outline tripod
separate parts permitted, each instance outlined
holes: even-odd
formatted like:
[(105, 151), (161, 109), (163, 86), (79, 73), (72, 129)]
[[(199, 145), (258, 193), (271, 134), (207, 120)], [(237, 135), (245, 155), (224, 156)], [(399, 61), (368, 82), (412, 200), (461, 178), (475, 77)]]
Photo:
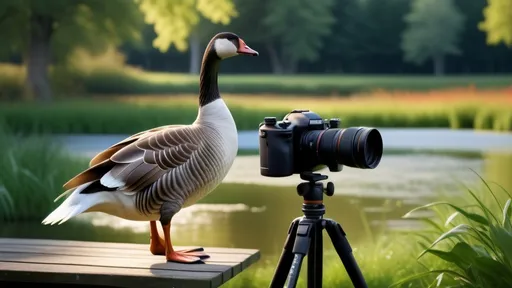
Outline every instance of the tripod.
[(269, 288), (283, 287), (287, 279), (287, 288), (296, 287), (299, 274), (303, 259), (307, 255), (308, 257), (307, 288), (318, 288), (322, 287), (323, 256), (323, 249), (322, 234), (324, 228), (327, 232), (335, 249), (341, 260), (355, 288), (366, 288), (367, 285), (359, 268), (352, 254), (352, 250), (340, 224), (331, 219), (323, 218), (325, 211), (325, 207), (323, 204), (323, 192), (328, 196), (334, 195), (334, 183), (328, 182), (325, 190), (322, 183), (315, 183), (318, 181), (327, 179), (329, 176), (308, 172), (300, 175), (301, 179), (309, 181), (301, 183), (297, 186), (297, 192), (304, 200), (302, 207), (304, 215), (293, 220), (289, 228), (287, 238), (274, 275)]

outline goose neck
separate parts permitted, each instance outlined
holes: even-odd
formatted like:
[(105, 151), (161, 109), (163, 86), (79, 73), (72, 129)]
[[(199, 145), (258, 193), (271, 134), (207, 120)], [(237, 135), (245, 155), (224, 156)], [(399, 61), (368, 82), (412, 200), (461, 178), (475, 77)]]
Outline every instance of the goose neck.
[(211, 49), (204, 57), (202, 63), (200, 74), (200, 91), (199, 102), (200, 108), (220, 98), (220, 95), (218, 87), (218, 73), (220, 64), (220, 60)]

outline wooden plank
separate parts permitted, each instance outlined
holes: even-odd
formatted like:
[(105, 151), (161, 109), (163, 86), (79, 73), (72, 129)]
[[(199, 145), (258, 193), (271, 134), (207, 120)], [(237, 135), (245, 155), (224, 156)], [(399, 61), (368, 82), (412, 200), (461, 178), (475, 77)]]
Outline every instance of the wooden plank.
[[(106, 256), (130, 258), (144, 258), (148, 257), (152, 259), (159, 258), (163, 258), (163, 256), (156, 256), (151, 254), (149, 250), (149, 245), (146, 245), (148, 249), (142, 250), (119, 249), (105, 248), (81, 247), (71, 247), (53, 246), (45, 245), (43, 246), (31, 244), (33, 245), (0, 244), (0, 251), (10, 252), (11, 251), (17, 251), (22, 252), (31, 251), (35, 253), (56, 253), (69, 255), (100, 256)], [(214, 249), (207, 248), (210, 255), (216, 255), (209, 261), (219, 262), (223, 262), (227, 261), (232, 262), (233, 259), (245, 259), (249, 254), (239, 254), (211, 251)], [(182, 249), (179, 247), (174, 247), (177, 249)]]
[[(222, 283), (221, 276), (201, 273), (192, 273), (182, 274), (178, 276), (172, 271), (162, 270), (115, 268), (96, 267), (71, 265), (56, 265), (25, 263), (10, 263), (4, 267), (4, 262), (0, 262), (0, 281), (25, 282), (52, 283), (98, 285), (133, 288), (148, 287), (154, 288), (165, 287), (186, 288), (184, 287), (204, 288), (219, 287)], [(209, 277), (213, 277), (211, 281)]]
[[(122, 251), (112, 249), (94, 248), (89, 249), (85, 247), (71, 248), (64, 248), (57, 246), (14, 245), (0, 245), (0, 256), (4, 253), (29, 253), (41, 255), (79, 256), (84, 256), (90, 258), (98, 257), (114, 259), (118, 262), (126, 262), (126, 259), (130, 259), (131, 263), (139, 263), (146, 266), (161, 263), (165, 263), (166, 269), (179, 271), (190, 269), (190, 265), (179, 263), (166, 263), (164, 256), (153, 255), (148, 251), (144, 252), (141, 250), (134, 252), (130, 250)], [(250, 261), (245, 254), (212, 253), (208, 252), (211, 258), (207, 260), (205, 264), (196, 267), (196, 269), (203, 271), (209, 271), (222, 272), (225, 279), (230, 279), (242, 271), (242, 263)]]
[[(205, 264), (187, 264), (166, 262), (164, 256), (152, 255), (149, 251), (149, 244), (138, 244), (35, 239), (0, 238), (0, 282), (19, 281), (45, 282), (70, 284), (107, 285), (115, 284), (119, 287), (162, 287), (158, 285), (177, 287), (217, 287), (226, 282), (258, 260), (260, 256), (258, 250), (252, 249), (237, 249), (210, 247), (205, 247), (205, 252), (212, 257), (205, 260)], [(195, 248), (188, 246), (175, 247), (181, 249)]]
[(110, 257), (98, 257), (76, 256), (60, 255), (56, 257), (57, 253), (52, 255), (46, 254), (22, 253), (17, 252), (13, 253), (7, 252), (0, 252), (0, 262), (42, 263), (64, 265), (72, 263), (74, 265), (121, 268), (125, 268), (152, 269), (159, 269), (173, 271), (178, 274), (185, 272), (201, 272), (221, 274), (224, 282), (234, 277), (231, 265), (208, 264), (194, 265), (192, 268), (190, 265), (178, 263), (169, 263), (147, 259), (125, 259)]
[[(56, 246), (88, 247), (108, 248), (117, 249), (121, 249), (144, 250), (148, 251), (149, 247), (149, 243), (147, 244), (124, 243), (110, 242), (88, 241), (62, 240), (37, 239), (21, 238), (0, 238), (0, 245), (7, 244), (14, 244), (23, 245), (27, 244), (31, 245), (35, 243), (41, 246), (45, 245)], [(227, 248), (219, 247), (208, 247), (210, 252), (228, 253), (235, 254), (247, 254), (251, 255), (259, 251), (255, 249)], [(176, 249), (185, 249), (196, 248), (199, 246), (175, 246)]]
[[(0, 252), (17, 252), (55, 255), (82, 256), (89, 256), (115, 258), (145, 259), (151, 263), (161, 261), (165, 261), (163, 256), (157, 256), (153, 255), (147, 250), (136, 250), (138, 251), (128, 250), (122, 251), (118, 249), (75, 247), (46, 246), (24, 245), (14, 245), (9, 244), (0, 246)], [(230, 265), (231, 269), (228, 271), (224, 271), (224, 277), (228, 277), (232, 278), (246, 268), (245, 266), (250, 266), (253, 262), (253, 257), (248, 258), (246, 254), (211, 253), (207, 251), (211, 258), (205, 261), (208, 265), (212, 264), (215, 265), (219, 264)], [(180, 270), (189, 269), (190, 265), (178, 263), (166, 263), (170, 269)], [(199, 269), (205, 269), (210, 266), (201, 265)], [(245, 267), (242, 268), (242, 263)]]

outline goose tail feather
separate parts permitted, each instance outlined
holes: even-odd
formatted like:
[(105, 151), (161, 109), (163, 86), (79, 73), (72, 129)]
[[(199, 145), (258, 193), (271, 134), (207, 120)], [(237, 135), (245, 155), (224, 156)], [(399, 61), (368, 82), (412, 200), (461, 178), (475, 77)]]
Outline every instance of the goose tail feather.
[(80, 214), (84, 212), (96, 204), (94, 200), (79, 193), (82, 191), (95, 181), (93, 181), (82, 184), (74, 189), (70, 189), (60, 195), (55, 201), (67, 194), (70, 194), (68, 198), (46, 217), (42, 222), (42, 224), (47, 225), (61, 224), (65, 222), (71, 218)]

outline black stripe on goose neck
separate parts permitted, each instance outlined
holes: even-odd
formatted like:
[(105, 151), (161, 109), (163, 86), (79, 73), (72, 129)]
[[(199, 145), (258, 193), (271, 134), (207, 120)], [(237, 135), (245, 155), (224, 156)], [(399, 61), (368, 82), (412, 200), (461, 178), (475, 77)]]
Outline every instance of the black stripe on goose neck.
[(218, 87), (218, 73), (221, 60), (217, 55), (215, 51), (212, 47), (214, 46), (209, 44), (208, 51), (203, 59), (201, 68), (200, 77), (200, 88), (199, 105), (204, 106), (220, 98), (220, 95)]

